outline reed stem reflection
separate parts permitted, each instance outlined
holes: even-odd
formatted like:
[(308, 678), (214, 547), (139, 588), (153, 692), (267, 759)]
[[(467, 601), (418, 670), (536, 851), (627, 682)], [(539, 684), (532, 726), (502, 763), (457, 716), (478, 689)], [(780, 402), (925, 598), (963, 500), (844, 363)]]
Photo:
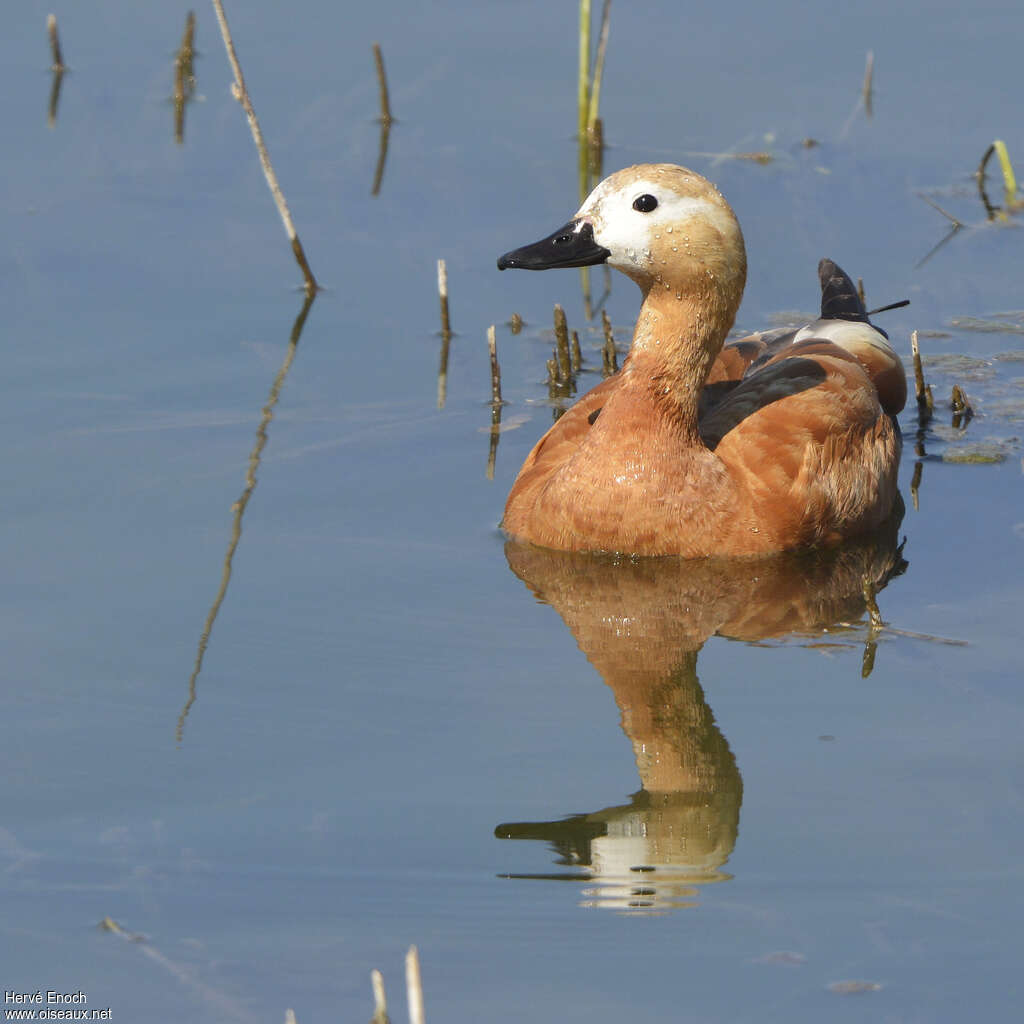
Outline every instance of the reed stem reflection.
[(296, 354), (299, 340), (311, 307), (315, 299), (315, 293), (307, 293), (302, 307), (293, 325), (285, 357), (272, 383), (267, 400), (262, 409), (255, 442), (247, 461), (244, 489), (232, 506), (232, 520), (230, 537), (222, 568), (221, 581), (216, 595), (207, 615), (198, 645), (196, 657), (188, 685), (188, 696), (177, 721), (176, 740), (180, 744), (183, 739), (185, 721), (197, 698), (197, 683), (214, 624), (228, 589), (232, 574), (233, 560), (241, 538), (244, 513), (256, 487), (262, 455), (268, 441), (269, 426), (277, 403)]

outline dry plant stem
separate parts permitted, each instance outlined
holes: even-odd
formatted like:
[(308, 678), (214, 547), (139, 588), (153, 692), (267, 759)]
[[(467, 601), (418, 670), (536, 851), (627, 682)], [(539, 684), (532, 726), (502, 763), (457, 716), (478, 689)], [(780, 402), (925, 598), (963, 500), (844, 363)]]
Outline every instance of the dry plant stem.
[(980, 179), (984, 178), (986, 171), (987, 164), (995, 149), (994, 143), (988, 146), (984, 152), (982, 157), (979, 163), (979, 167), (975, 173), (976, 177)]
[(883, 628), (885, 624), (881, 616), (876, 599), (876, 588), (874, 583), (869, 577), (865, 576), (862, 582), (862, 589), (867, 609), (869, 613), (871, 630), (877, 630)]
[(181, 43), (175, 59), (174, 107), (175, 111), (175, 140), (179, 145), (184, 143), (184, 131), (185, 107), (194, 87), (194, 50), (195, 14), (191, 10), (187, 16)]
[(571, 333), (571, 367), (574, 374), (580, 372), (582, 365), (582, 355), (578, 332), (574, 330)]
[(512, 335), (517, 335), (522, 331), (523, 321), (521, 315), (517, 313), (513, 313), (510, 319), (510, 323), (509, 324)]
[(66, 68), (59, 41), (56, 17), (53, 13), (47, 16), (47, 28), (51, 49), (53, 78), (48, 105), (47, 123), (51, 129), (55, 126), (63, 77)]
[(555, 352), (558, 366), (559, 382), (568, 382), (572, 376), (567, 323), (564, 309), (557, 303), (554, 308), (554, 327), (556, 342)]
[(120, 938), (151, 962), (172, 976), (180, 984), (188, 988), (210, 1008), (216, 1020), (246, 1022), (253, 1019), (249, 1011), (230, 996), (200, 980), (193, 968), (186, 963), (176, 961), (159, 950), (144, 935), (128, 931), (108, 916), (99, 922), (99, 928)]
[(990, 202), (985, 185), (986, 166), (995, 149), (994, 144), (990, 144), (986, 149), (982, 157), (975, 175), (977, 182), (980, 198), (986, 211), (986, 215), (989, 220), (994, 220), (999, 210)]
[(873, 112), (873, 70), (874, 58), (873, 51), (868, 51), (866, 59), (866, 63), (862, 94), (866, 115), (870, 118)]
[(617, 372), (617, 355), (615, 347), (611, 323), (606, 311), (602, 310), (602, 319), (604, 334), (604, 345), (602, 350), (603, 366), (603, 375), (607, 377)]
[(588, 130), (592, 132), (599, 119), (599, 104), (604, 64), (609, 32), (610, 14), (610, 0), (604, 0), (602, 13), (600, 33), (593, 73), (589, 86), (589, 97), (587, 123)]
[(578, 91), (578, 133), (581, 146), (586, 133), (589, 113), (589, 94), (591, 8), (590, 0), (580, 0), (579, 44)]
[(451, 334), (451, 329), (449, 313), (448, 284), (446, 261), (438, 258), (437, 265), (438, 287), (440, 303), (441, 329), (443, 334)]
[(588, 143), (591, 181), (598, 181), (603, 175), (603, 151), (604, 147), (603, 134), (603, 120), (598, 116), (589, 124), (587, 137)]
[(486, 470), (486, 479), (493, 480), (495, 470), (497, 450), (500, 438), (501, 424), (502, 402), (492, 403), (491, 418), (491, 427), (489, 433), (489, 443), (488, 460)]
[(379, 196), (387, 160), (391, 122), (382, 121), (380, 130), (378, 156), (371, 192), (372, 196)]
[(373, 48), (379, 91), (381, 112), (380, 117), (381, 123), (389, 125), (393, 121), (389, 99), (389, 94), (384, 65), (381, 49), (379, 43), (374, 43)]
[(47, 29), (50, 43), (52, 58), (51, 70), (58, 72), (64, 72), (66, 69), (58, 35), (57, 20), (55, 14), (50, 14), (47, 18)]
[(857, 288), (858, 296), (862, 304), (866, 308), (867, 305), (866, 300), (866, 296), (862, 277), (858, 277), (857, 284)]
[(955, 229), (959, 229), (964, 226), (962, 222), (924, 194), (919, 194), (922, 199), (950, 221), (954, 226)]
[(952, 388), (951, 401), (954, 412), (961, 414), (973, 411), (964, 391), (958, 385), (954, 384)]
[(915, 394), (919, 411), (919, 417), (930, 418), (933, 406), (933, 402), (930, 389), (925, 383), (918, 341), (918, 331), (913, 331), (911, 335), (911, 345), (915, 378)]
[(241, 68), (234, 46), (223, 5), (222, 0), (212, 0), (213, 5), (225, 46), (229, 62), (235, 77), (234, 92), (246, 113), (264, 174), (289, 238), (294, 256), (304, 276), (307, 295), (315, 294), (319, 287), (309, 265), (272, 165), (253, 106), (246, 88)]
[(874, 638), (873, 632), (869, 634), (865, 641), (862, 659), (862, 665), (861, 674), (862, 678), (867, 679), (872, 673), (875, 663), (877, 651), (877, 642)]
[(413, 944), (406, 955), (406, 985), (410, 1024), (425, 1024), (425, 1017), (419, 959), (417, 947)]
[(190, 73), (193, 65), (195, 27), (196, 21), (194, 11), (189, 11), (186, 18), (186, 22), (178, 55), (178, 58), (183, 61)]
[(382, 973), (375, 968), (371, 973), (371, 981), (374, 997), (374, 1013), (370, 1024), (390, 1024), (387, 1012), (387, 1004)]
[(910, 487), (913, 507), (915, 511), (919, 511), (919, 492), (923, 469), (923, 463), (917, 460), (914, 467)]
[(492, 394), (491, 398), (492, 404), (498, 405), (502, 404), (501, 390), (500, 369), (497, 355), (495, 326), (491, 325), (488, 329), (487, 333), (490, 361)]
[(54, 70), (50, 95), (48, 105), (47, 123), (50, 128), (54, 127), (56, 123), (60, 95), (64, 74), (64, 70)]
[(175, 142), (181, 146), (184, 142), (184, 130), (185, 96), (183, 70), (180, 62), (176, 62), (175, 69), (175, 81), (173, 101), (174, 105), (174, 134)]
[(289, 1008), (290, 1009), (286, 1009), (285, 1018), (285, 1024), (297, 1024), (297, 1019), (293, 1010)]
[[(578, 152), (578, 184), (581, 203), (589, 191), (589, 149), (587, 143), (587, 128), (589, 113), (590, 79), (590, 51), (591, 5), (590, 0), (580, 0), (578, 86), (578, 119), (577, 130)], [(587, 272), (583, 269), (581, 275)]]
[(877, 605), (876, 596), (877, 589), (873, 580), (868, 576), (864, 576), (862, 580), (862, 589), (870, 620), (869, 631), (865, 642), (862, 663), (862, 678), (868, 678), (874, 667), (877, 649), (877, 636), (884, 627), (884, 623)]
[(766, 151), (757, 151), (753, 152), (742, 152), (730, 154), (723, 154), (724, 157), (728, 157), (733, 159), (744, 160), (764, 165), (771, 164), (774, 160), (774, 156), (770, 153)]
[(951, 426), (955, 429), (965, 428), (975, 414), (965, 393), (958, 385), (954, 384), (952, 388), (951, 402), (953, 414)]
[(1013, 207), (1017, 204), (1016, 196), (1017, 188), (1015, 176), (1004, 140), (996, 139), (993, 144), (993, 148), (997, 155), (1003, 176), (1007, 207)]
[(440, 302), (441, 334), (442, 339), (438, 380), (438, 408), (443, 408), (446, 400), (447, 378), (450, 343), (452, 334), (450, 324), (448, 300), (448, 290), (446, 262), (440, 258), (437, 262), (438, 278), (438, 286)]
[(447, 333), (442, 333), (442, 337), (438, 378), (438, 391), (437, 400), (439, 409), (443, 409), (446, 401), (448, 365), (449, 359), (451, 334)]

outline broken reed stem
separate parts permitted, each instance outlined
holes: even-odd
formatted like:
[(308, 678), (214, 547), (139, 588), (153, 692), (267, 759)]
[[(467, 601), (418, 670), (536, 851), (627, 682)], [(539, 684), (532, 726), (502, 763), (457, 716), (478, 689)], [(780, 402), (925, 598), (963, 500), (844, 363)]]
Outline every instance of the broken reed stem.
[(862, 579), (862, 590), (867, 610), (869, 614), (869, 626), (868, 635), (865, 641), (862, 663), (861, 677), (867, 679), (873, 670), (877, 651), (877, 635), (885, 627), (878, 607), (876, 598), (877, 588), (875, 582), (866, 574)]
[(445, 259), (438, 259), (437, 264), (438, 286), (440, 302), (441, 329), (443, 335), (450, 335), (451, 331), (449, 311), (448, 290), (448, 282), (446, 264)]
[(383, 979), (381, 972), (376, 969), (371, 971), (371, 982), (374, 998), (374, 1013), (370, 1024), (390, 1024), (387, 1012), (387, 1005)]
[(564, 309), (557, 303), (554, 308), (554, 327), (556, 343), (555, 352), (560, 382), (568, 382), (572, 375), (568, 333), (566, 316)]
[(931, 390), (925, 383), (918, 341), (918, 333), (915, 329), (911, 335), (911, 345), (915, 378), (915, 394), (920, 415), (930, 417), (933, 407), (933, 400)]
[(973, 417), (974, 413), (965, 393), (958, 385), (954, 384), (952, 388), (951, 403), (953, 413), (952, 422), (952, 427), (959, 430), (962, 425), (964, 429)]
[(872, 630), (877, 630), (883, 628), (885, 624), (882, 618), (877, 604), (876, 595), (877, 588), (872, 580), (868, 576), (864, 576), (862, 582), (862, 589), (867, 610), (869, 614), (870, 624)]
[(873, 70), (874, 58), (873, 51), (868, 51), (866, 59), (866, 64), (862, 92), (862, 96), (867, 117), (871, 118), (873, 111)]
[(489, 445), (487, 466), (485, 471), (486, 479), (493, 480), (495, 471), (497, 450), (500, 437), (502, 404), (493, 402), (491, 413), (491, 427), (489, 433)]
[(62, 72), (66, 69), (58, 35), (57, 20), (55, 15), (51, 13), (47, 18), (47, 30), (51, 49), (52, 59), (51, 71)]
[(53, 74), (53, 80), (49, 99), (47, 121), (49, 127), (53, 128), (56, 122), (63, 77), (65, 72), (62, 70), (56, 70)]
[(425, 1024), (425, 1017), (418, 951), (416, 945), (411, 945), (406, 956), (406, 978), (407, 996), (410, 1024)]
[(295, 1014), (293, 1010), (289, 1008), (290, 1009), (286, 1009), (285, 1020), (285, 1024), (297, 1024), (297, 1019)]
[(579, 372), (582, 367), (582, 356), (578, 332), (574, 330), (571, 333), (571, 367), (574, 374)]
[(866, 300), (866, 295), (862, 278), (858, 276), (857, 285), (857, 293), (861, 303), (866, 308), (867, 305)]
[(371, 192), (372, 197), (379, 195), (383, 179), (387, 158), (391, 123), (381, 121), (378, 155)]
[(180, 145), (184, 143), (184, 119), (186, 100), (185, 96), (184, 73), (182, 64), (180, 60), (175, 61), (175, 77), (173, 101), (174, 105), (174, 132), (175, 142)]
[(919, 492), (923, 471), (923, 464), (920, 460), (915, 463), (910, 486), (913, 507), (917, 512), (919, 509)]
[(509, 322), (510, 330), (513, 335), (517, 335), (521, 332), (523, 325), (523, 321), (521, 315), (515, 311), (511, 317)]
[(446, 399), (448, 363), (451, 335), (448, 301), (448, 289), (446, 263), (444, 259), (439, 259), (437, 263), (441, 318), (441, 334), (442, 340), (439, 373), (438, 378), (438, 408), (444, 408)]
[(191, 10), (187, 16), (181, 43), (175, 58), (174, 106), (175, 112), (175, 140), (179, 145), (184, 143), (184, 124), (185, 106), (194, 89), (194, 52), (195, 14)]
[(871, 630), (865, 642), (862, 658), (861, 678), (865, 679), (869, 678), (874, 668), (877, 651), (877, 641), (874, 635), (875, 631)]
[(241, 68), (227, 21), (222, 0), (212, 0), (229, 61), (235, 78), (233, 93), (245, 110), (264, 174), (291, 244), (293, 253), (305, 279), (305, 288), (307, 295), (315, 294), (319, 287), (309, 265), (272, 165), (252, 103), (246, 88)]
[(497, 355), (495, 326), (491, 325), (488, 329), (487, 334), (491, 370), (492, 404), (497, 405), (502, 404), (501, 390), (500, 369)]
[(196, 19), (194, 11), (189, 11), (187, 17), (180, 47), (178, 53), (178, 60), (185, 64), (190, 75), (193, 67), (194, 51), (194, 43)]
[(606, 311), (602, 309), (602, 321), (604, 333), (604, 343), (602, 351), (603, 374), (606, 378), (618, 371), (617, 358), (611, 323)]
[(446, 262), (444, 259), (438, 259), (437, 263), (442, 342), (438, 380), (438, 408), (443, 408), (446, 400), (448, 361), (451, 335), (448, 299), (448, 288)]
[(373, 50), (379, 90), (381, 112), (379, 120), (383, 125), (390, 125), (393, 120), (389, 99), (389, 94), (384, 65), (381, 49), (379, 43), (373, 43)]

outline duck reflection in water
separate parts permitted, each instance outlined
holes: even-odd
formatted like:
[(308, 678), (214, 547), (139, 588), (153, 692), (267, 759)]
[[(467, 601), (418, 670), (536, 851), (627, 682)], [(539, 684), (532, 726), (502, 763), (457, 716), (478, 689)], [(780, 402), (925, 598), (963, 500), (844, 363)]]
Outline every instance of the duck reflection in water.
[(510, 540), (505, 548), (509, 566), (539, 599), (557, 610), (586, 656), (613, 692), (621, 713), (621, 726), (632, 744), (642, 787), (629, 802), (557, 821), (506, 823), (495, 828), (497, 838), (546, 840), (571, 873), (509, 876), (584, 881), (583, 904), (645, 913), (692, 905), (700, 885), (731, 878), (723, 869), (736, 844), (743, 787), (737, 762), (715, 720), (697, 676), (697, 653), (709, 635), (719, 635), (746, 641), (793, 636), (813, 637), (847, 626), (854, 635), (866, 611), (865, 588), (879, 590), (906, 567), (896, 540), (903, 507), (899, 500), (897, 511), (878, 533), (838, 548), (744, 560), (635, 559), (554, 551)]

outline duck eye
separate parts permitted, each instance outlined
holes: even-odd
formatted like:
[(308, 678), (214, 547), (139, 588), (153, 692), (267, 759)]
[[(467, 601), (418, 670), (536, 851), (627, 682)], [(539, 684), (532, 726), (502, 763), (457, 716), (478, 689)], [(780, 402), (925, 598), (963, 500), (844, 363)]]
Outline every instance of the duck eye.
[(652, 195), (648, 194), (644, 194), (636, 198), (632, 204), (634, 209), (643, 213), (648, 213), (654, 210), (658, 204), (658, 200)]

